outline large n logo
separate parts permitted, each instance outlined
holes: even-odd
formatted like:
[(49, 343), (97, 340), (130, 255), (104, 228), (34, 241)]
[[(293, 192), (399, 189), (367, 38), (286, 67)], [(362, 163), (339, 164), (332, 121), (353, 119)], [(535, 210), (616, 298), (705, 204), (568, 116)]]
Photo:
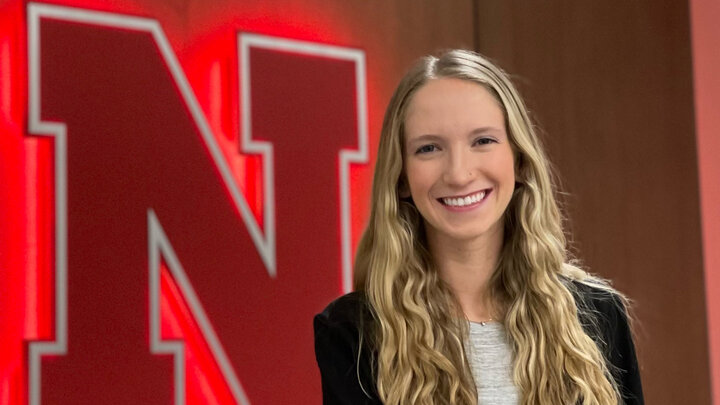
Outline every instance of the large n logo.
[[(349, 164), (367, 161), (366, 107), (364, 57), (361, 51), (241, 33), (238, 38), (241, 152), (261, 156), (261, 207), (255, 210), (226, 162), (173, 51), (156, 20), (31, 3), (28, 8), (29, 78), (29, 132), (54, 138), (55, 204), (54, 340), (28, 344), (28, 393), (31, 404), (223, 403), (256, 404), (316, 403), (320, 401), (312, 352), (311, 316), (319, 305), (351, 287)], [(192, 337), (165, 329), (185, 323)], [(195, 353), (188, 351), (189, 341), (194, 340)]]

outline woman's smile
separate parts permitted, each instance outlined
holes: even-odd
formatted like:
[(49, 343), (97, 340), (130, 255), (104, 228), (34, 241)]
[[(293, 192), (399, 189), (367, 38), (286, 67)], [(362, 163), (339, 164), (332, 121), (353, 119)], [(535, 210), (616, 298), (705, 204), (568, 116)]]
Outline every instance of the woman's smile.
[(452, 211), (464, 212), (465, 211), (471, 210), (482, 205), (486, 198), (492, 191), (493, 190), (490, 188), (464, 195), (441, 197), (436, 200), (448, 209)]

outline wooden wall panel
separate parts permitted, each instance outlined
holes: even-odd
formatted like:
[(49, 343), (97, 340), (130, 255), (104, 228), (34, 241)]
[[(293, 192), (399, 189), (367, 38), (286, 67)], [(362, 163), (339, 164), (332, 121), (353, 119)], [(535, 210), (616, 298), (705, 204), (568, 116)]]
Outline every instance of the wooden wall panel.
[(545, 135), (544, 139), (569, 196), (565, 197), (576, 250), (590, 270), (615, 281), (615, 285), (636, 301), (638, 343), (647, 404), (710, 403), (706, 318), (701, 241), (688, 5), (685, 1), (578, 2), (569, 1), (535, 2), (478, 0), (477, 49), (493, 58), (514, 75)]

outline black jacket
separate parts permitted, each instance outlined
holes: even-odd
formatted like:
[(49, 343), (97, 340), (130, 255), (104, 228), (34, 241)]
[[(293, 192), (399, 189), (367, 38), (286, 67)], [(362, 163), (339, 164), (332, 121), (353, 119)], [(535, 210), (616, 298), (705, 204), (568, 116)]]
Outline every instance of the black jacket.
[[(358, 357), (360, 340), (359, 336), (360, 330), (368, 331), (372, 329), (373, 320), (362, 294), (355, 292), (341, 297), (329, 304), (322, 313), (315, 316), (314, 321), (316, 359), (321, 373), (324, 405), (382, 405), (377, 395), (371, 365), (374, 354), (368, 339), (363, 338), (363, 347)], [(626, 405), (644, 405), (641, 383), (634, 346), (624, 307), (619, 298), (605, 291), (574, 282), (576, 302), (590, 313), (596, 314), (598, 327), (594, 329), (588, 319), (580, 319), (588, 335), (598, 342), (610, 364)]]

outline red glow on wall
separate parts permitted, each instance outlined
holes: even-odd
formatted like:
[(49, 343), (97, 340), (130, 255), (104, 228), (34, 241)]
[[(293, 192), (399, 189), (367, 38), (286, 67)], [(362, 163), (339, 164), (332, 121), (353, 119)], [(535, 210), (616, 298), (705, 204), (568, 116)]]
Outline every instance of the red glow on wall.
[(29, 185), (34, 183), (30, 174), (25, 172), (28, 167), (34, 168), (38, 174), (43, 168), (37, 165), (38, 140), (26, 144), (22, 129), (26, 102), (24, 84), (26, 80), (24, 21), (21, 2), (4, 2), (0, 7), (0, 311), (0, 404), (24, 403), (24, 388), (26, 380), (23, 353), (23, 338), (29, 334), (37, 335), (38, 324), (37, 317), (42, 315), (43, 308), (35, 307), (27, 308), (24, 304), (31, 297), (29, 291), (36, 279), (27, 275), (29, 265), (37, 269), (37, 254), (28, 262), (27, 258), (42, 247), (30, 244), (37, 236), (37, 227), (43, 225), (33, 221), (36, 217), (34, 207), (38, 207), (37, 194)]
[(27, 101), (27, 46), (25, 16), (22, 1), (11, 1), (0, 4), (0, 309), (0, 404), (27, 404), (26, 394), (27, 372), (25, 365), (25, 342), (31, 339), (51, 339), (53, 334), (52, 244), (53, 239), (53, 162), (52, 143), (48, 139), (25, 136), (25, 121)]
[(11, 67), (10, 44), (9, 38), (2, 38), (0, 45), (0, 88), (1, 92), (0, 97), (0, 113), (2, 114), (2, 118), (6, 121), (10, 121), (11, 107), (10, 108), (11, 94)]

